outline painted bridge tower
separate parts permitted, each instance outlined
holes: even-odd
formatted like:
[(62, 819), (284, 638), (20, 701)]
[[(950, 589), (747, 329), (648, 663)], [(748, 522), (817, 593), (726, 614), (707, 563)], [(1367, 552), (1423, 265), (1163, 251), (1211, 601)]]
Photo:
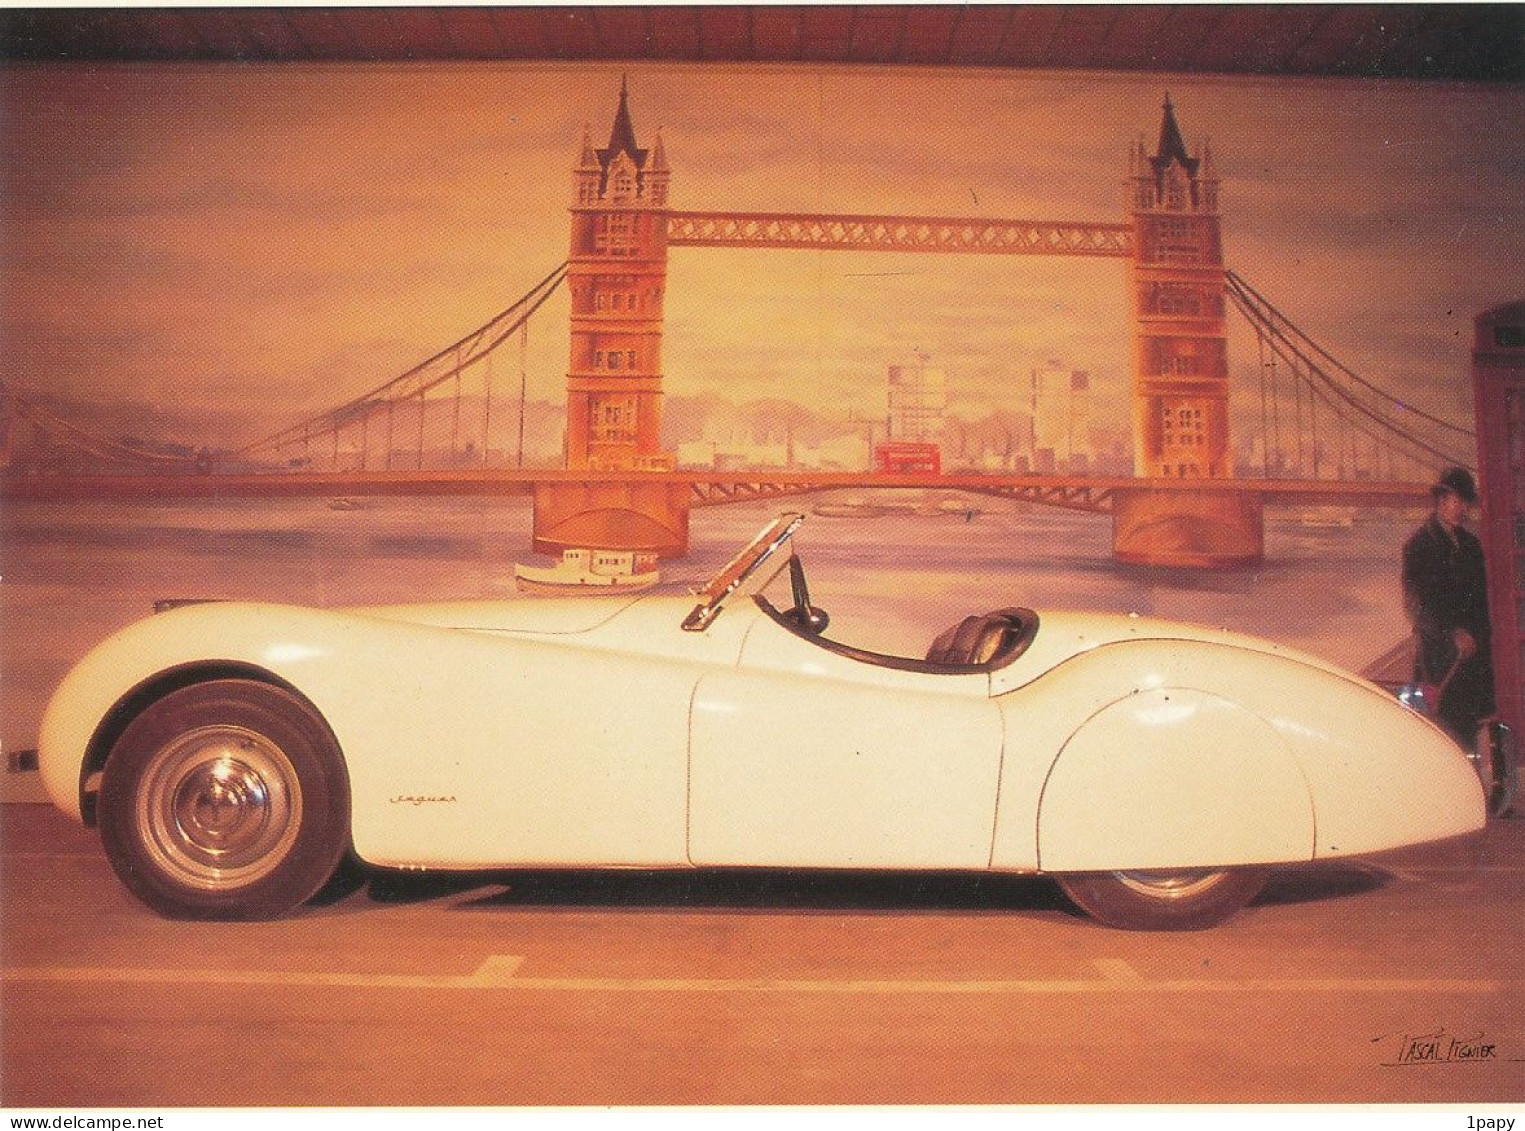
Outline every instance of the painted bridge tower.
[(661, 447), (662, 367), (661, 344), (666, 279), (669, 170), (659, 134), (650, 149), (638, 145), (629, 108), (628, 84), (623, 83), (607, 146), (596, 149), (586, 129), (573, 178), (568, 284), (571, 298), (565, 458), (568, 472), (588, 472), (590, 476), (536, 484), (533, 547), (542, 554), (609, 556), (634, 555), (633, 560), (680, 555), (688, 551), (688, 486), (656, 474), (608, 478), (606, 473), (671, 472), (676, 458)]
[(572, 301), (568, 380), (566, 464), (569, 469), (620, 470), (668, 470), (674, 465), (672, 454), (661, 451), (661, 335), (667, 264), (667, 202), (669, 171), (659, 134), (652, 149), (638, 147), (629, 111), (627, 86), (623, 84), (607, 147), (596, 150), (586, 132), (574, 178), (568, 282)]
[[(1225, 327), (1225, 275), (1220, 229), (1219, 184), (1207, 146), (1190, 156), (1167, 94), (1155, 154), (1149, 155), (1142, 140), (1130, 155), (1125, 204), (1133, 227), (1134, 252), (1129, 281), (1133, 310), (1135, 474), (1142, 478), (1227, 480), (1235, 473), (1229, 418), (1229, 379)], [(1201, 493), (1120, 493), (1114, 505), (1114, 547), (1119, 558), (1148, 564), (1214, 566), (1258, 561), (1264, 553), (1259, 498), (1205, 485)]]

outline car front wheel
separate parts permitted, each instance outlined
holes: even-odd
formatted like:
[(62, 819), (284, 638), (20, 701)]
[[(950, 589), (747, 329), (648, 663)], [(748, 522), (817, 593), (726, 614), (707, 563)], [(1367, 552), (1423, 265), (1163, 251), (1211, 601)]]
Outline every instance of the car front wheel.
[(349, 787), (340, 751), (326, 724), (309, 703), (287, 690), (252, 680), (228, 679), (199, 683), (166, 695), (143, 710), (115, 741), (103, 771), (98, 812), (103, 843), (112, 866), (125, 885), (153, 909), (172, 917), (244, 919), (271, 918), (288, 912), (316, 894), (334, 873), (349, 844)]
[(1251, 901), (1263, 888), (1267, 874), (1264, 868), (1141, 870), (1066, 874), (1055, 877), (1064, 891), (1081, 910), (1106, 925), (1129, 930), (1192, 930), (1218, 925)]

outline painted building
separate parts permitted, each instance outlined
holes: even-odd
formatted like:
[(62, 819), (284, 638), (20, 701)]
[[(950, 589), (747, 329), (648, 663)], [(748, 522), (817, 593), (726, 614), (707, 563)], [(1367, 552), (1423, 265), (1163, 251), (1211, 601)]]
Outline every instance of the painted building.
[(912, 363), (890, 366), (888, 370), (888, 410), (886, 439), (875, 447), (874, 469), (886, 472), (939, 472), (941, 468), (941, 445), (945, 424), (944, 414), (947, 406), (946, 375), (942, 370), (929, 365), (930, 356), (918, 350)]
[(887, 439), (893, 442), (940, 444), (944, 432), (944, 414), (948, 404), (946, 375), (943, 370), (929, 365), (930, 355), (917, 351), (913, 363), (893, 365), (888, 368), (888, 426)]
[(1127, 191), (1135, 242), (1130, 281), (1135, 309), (1134, 398), (1137, 473), (1149, 477), (1227, 477), (1233, 475), (1233, 456), (1229, 441), (1229, 394), (1225, 327), (1225, 278), (1221, 244), (1218, 187), (1209, 149), (1202, 147), (1196, 157), (1189, 156), (1167, 95), (1156, 153), (1148, 156), (1142, 141), (1131, 155)]
[(1051, 359), (1043, 367), (1030, 370), (1030, 404), (1032, 415), (1031, 456), (1033, 469), (1048, 473), (1087, 474), (1095, 462), (1095, 448), (1091, 419), (1090, 375), (1087, 371), (1067, 369), (1058, 359)]
[(566, 465), (569, 469), (658, 470), (672, 467), (674, 458), (660, 446), (662, 378), (661, 337), (667, 261), (666, 232), (670, 173), (660, 134), (650, 149), (638, 146), (628, 106), (628, 89), (624, 83), (607, 146), (595, 149), (586, 130), (574, 179), (568, 283), (571, 296), (570, 354), (567, 389)]

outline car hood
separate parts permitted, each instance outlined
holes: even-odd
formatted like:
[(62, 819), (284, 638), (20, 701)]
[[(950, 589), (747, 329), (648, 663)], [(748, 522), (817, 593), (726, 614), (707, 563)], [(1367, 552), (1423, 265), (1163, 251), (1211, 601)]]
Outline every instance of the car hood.
[(1351, 672), (1316, 656), (1244, 633), (1139, 616), (1065, 611), (1039, 611), (1039, 629), (1030, 647), (1012, 663), (992, 673), (992, 692), (997, 694), (1020, 687), (1070, 659), (1105, 646), (1134, 641), (1154, 641), (1210, 644), (1277, 656), (1348, 680), (1365, 683)]
[(413, 624), (474, 631), (576, 634), (589, 632), (607, 623), (632, 606), (651, 597), (624, 594), (619, 596), (456, 602), (370, 606), (350, 609), (352, 613)]
[(462, 632), (489, 634), (580, 647), (650, 659), (666, 658), (734, 665), (747, 629), (761, 614), (751, 602), (744, 602), (739, 615), (728, 612), (703, 632), (686, 632), (681, 626), (696, 598), (675, 592), (612, 597), (540, 598), (521, 600), (382, 606), (348, 610), (353, 614)]

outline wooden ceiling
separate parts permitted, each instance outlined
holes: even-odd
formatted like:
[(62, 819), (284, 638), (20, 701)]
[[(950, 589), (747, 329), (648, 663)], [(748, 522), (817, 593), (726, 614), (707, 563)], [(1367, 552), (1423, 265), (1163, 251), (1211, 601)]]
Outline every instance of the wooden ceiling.
[(1525, 77), (1525, 4), (1159, 4), (962, 4), (937, 5), (689, 5), (364, 7), (185, 7), (0, 9), (0, 59), (15, 61), (239, 61), (264, 62), (519, 60), (872, 64), (1515, 81)]

